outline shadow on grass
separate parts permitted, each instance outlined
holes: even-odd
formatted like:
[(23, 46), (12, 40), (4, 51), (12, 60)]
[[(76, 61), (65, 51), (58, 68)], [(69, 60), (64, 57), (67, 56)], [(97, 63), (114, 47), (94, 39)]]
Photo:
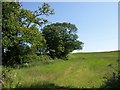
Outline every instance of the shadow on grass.
[[(52, 90), (61, 89), (61, 90), (65, 89), (69, 89), (71, 87), (68, 87), (58, 86), (53, 83), (50, 83), (46, 81), (44, 82), (40, 83), (42, 82), (38, 83), (38, 82), (29, 86), (19, 85), (14, 88), (15, 89), (11, 88), (12, 89), (8, 88), (11, 90), (22, 90), (20, 89), (29, 90), (27, 89), (34, 90), (36, 89), (41, 90)], [(3, 88), (3, 90), (6, 90), (6, 88)]]
[(47, 83), (41, 84), (37, 83), (39, 84), (34, 84), (29, 87), (23, 86), (18, 88), (68, 88), (66, 87), (62, 87), (58, 86), (53, 83)]

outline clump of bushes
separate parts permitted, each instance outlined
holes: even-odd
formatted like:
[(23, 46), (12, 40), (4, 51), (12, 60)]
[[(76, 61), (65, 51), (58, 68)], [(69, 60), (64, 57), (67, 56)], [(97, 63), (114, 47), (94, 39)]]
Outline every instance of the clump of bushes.
[(15, 83), (16, 79), (16, 74), (18, 73), (12, 72), (14, 71), (10, 68), (4, 67), (2, 69), (2, 79), (1, 77), (2, 88), (17, 88), (20, 84), (20, 82)]
[(40, 57), (35, 54), (31, 55), (25, 55), (20, 58), (22, 64), (23, 63), (28, 63), (40, 60)]
[(36, 55), (25, 55), (25, 56), (21, 58), (22, 62), (22, 64), (14, 66), (19, 68), (24, 67), (28, 67), (35, 66), (43, 64), (52, 64), (57, 61), (59, 61), (59, 59), (55, 58), (57, 59), (52, 59), (50, 56), (46, 55), (38, 55), (40, 56)]
[(54, 62), (54, 61), (50, 56), (46, 55), (41, 55), (40, 58), (41, 62), (45, 64), (49, 64)]
[(104, 78), (106, 79), (105, 84), (101, 87), (104, 88), (120, 88), (120, 72), (114, 68), (112, 64), (107, 65), (115, 70), (114, 71), (112, 74), (112, 77), (111, 78), (105, 77)]
[(106, 78), (106, 82), (105, 83), (102, 87), (103, 88), (120, 88), (120, 75), (116, 74), (113, 72), (113, 76), (110, 78)]

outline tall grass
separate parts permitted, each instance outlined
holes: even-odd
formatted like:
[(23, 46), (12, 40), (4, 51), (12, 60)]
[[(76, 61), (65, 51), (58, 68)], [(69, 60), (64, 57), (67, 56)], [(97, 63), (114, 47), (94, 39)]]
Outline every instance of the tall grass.
[(111, 66), (115, 68), (116, 70), (118, 67), (118, 62), (117, 64), (118, 56), (118, 52), (103, 52), (101, 53), (83, 53), (69, 54), (69, 59), (65, 61), (63, 60), (56, 60), (52, 61), (52, 60), (48, 63), (46, 63), (48, 59), (46, 59), (46, 62), (42, 63), (39, 61), (33, 63), (30, 67), (18, 68), (14, 69), (10, 72), (15, 73), (16, 73), (16, 80), (14, 81), (14, 85), (16, 85), (20, 88), (25, 87), (29, 88), (40, 87), (46, 87), (51, 88), (56, 87), (60, 87), (79, 88), (98, 88), (102, 86), (100, 85), (103, 85), (106, 79), (103, 78), (106, 77), (111, 78), (113, 72), (117, 73), (114, 69), (109, 66)]

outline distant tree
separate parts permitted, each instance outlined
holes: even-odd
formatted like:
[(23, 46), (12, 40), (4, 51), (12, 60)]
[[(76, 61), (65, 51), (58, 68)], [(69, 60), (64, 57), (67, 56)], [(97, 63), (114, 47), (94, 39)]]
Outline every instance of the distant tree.
[(78, 38), (77, 33), (76, 35), (77, 30), (76, 26), (74, 24), (68, 23), (64, 22), (66, 23), (54, 23), (50, 25), (45, 26), (43, 29), (43, 33), (45, 37), (46, 41), (47, 48), (46, 51), (52, 58), (58, 57), (56, 58), (63, 58), (65, 59), (68, 54), (74, 50), (81, 49), (82, 49), (83, 42), (82, 44), (82, 42), (77, 40)]
[(46, 42), (44, 37), (43, 37), (42, 33), (39, 29), (39, 27), (40, 27), (48, 22), (46, 19), (40, 18), (40, 16), (45, 15), (49, 16), (50, 15), (54, 14), (54, 10), (51, 8), (50, 7), (47, 3), (42, 3), (44, 4), (35, 11), (32, 11), (21, 8), (21, 4), (18, 2), (3, 2), (2, 5), (2, 39), (2, 45), (3, 59), (3, 63), (11, 62), (20, 63), (20, 58), (23, 54), (24, 55), (32, 53), (35, 53), (35, 50), (38, 50), (38, 47), (41, 51), (43, 47), (44, 49), (45, 42)]

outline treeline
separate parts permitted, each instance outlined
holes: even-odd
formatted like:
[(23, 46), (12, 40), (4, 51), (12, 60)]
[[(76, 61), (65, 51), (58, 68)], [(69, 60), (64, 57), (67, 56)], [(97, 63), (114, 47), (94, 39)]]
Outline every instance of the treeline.
[(54, 9), (51, 8), (49, 4), (45, 3), (42, 4), (42, 6), (38, 7), (38, 10), (32, 11), (22, 8), (22, 4), (18, 2), (3, 2), (2, 5), (2, 33), (1, 31), (2, 37), (2, 61), (3, 65), (7, 65), (20, 64), (27, 62), (28, 62), (32, 59), (35, 59), (41, 55), (48, 55), (52, 58), (54, 59), (55, 58), (67, 59), (67, 55), (74, 50), (81, 49), (82, 49), (83, 44), (82, 42), (77, 40), (78, 38), (77, 34), (77, 29), (75, 25), (70, 23), (65, 22), (61, 23), (56, 23), (48, 24), (48, 20), (44, 18), (43, 17), (43, 16), (47, 16), (55, 14)]

